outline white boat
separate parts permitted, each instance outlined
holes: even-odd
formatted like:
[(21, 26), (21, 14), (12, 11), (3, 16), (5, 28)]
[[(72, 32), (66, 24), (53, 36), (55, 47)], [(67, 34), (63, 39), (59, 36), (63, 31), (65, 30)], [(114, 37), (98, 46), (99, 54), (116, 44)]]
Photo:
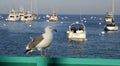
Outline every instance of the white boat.
[(19, 12), (18, 13), (20, 17), (21, 20), (21, 17), (23, 17), (25, 13), (24, 8), (20, 7), (22, 8), (19, 8)]
[(108, 23), (112, 23), (113, 21), (113, 17), (112, 13), (108, 12), (106, 13), (105, 22)]
[(106, 31), (117, 31), (118, 30), (118, 26), (114, 23), (107, 23), (104, 29)]
[(10, 13), (7, 18), (7, 19), (5, 20), (10, 21), (14, 22), (19, 20), (20, 18), (19, 14), (13, 10), (11, 11), (10, 12)]
[(54, 13), (50, 16), (49, 21), (50, 22), (54, 23), (57, 22), (58, 18), (56, 14), (57, 13)]
[(30, 13), (29, 11), (27, 12), (24, 11), (24, 8), (20, 8), (18, 12), (17, 12), (13, 10), (11, 11), (6, 20), (9, 21), (13, 21), (14, 22), (19, 20), (27, 22), (32, 21), (37, 19), (37, 15)]
[(28, 12), (24, 14), (25, 15), (21, 17), (21, 21), (29, 22), (34, 20), (37, 19), (37, 16)]
[(118, 29), (118, 25), (115, 24), (114, 19), (114, 0), (112, 0), (112, 13), (106, 16), (106, 19), (105, 17), (106, 24), (104, 28), (105, 31), (117, 31)]
[(70, 41), (79, 41), (83, 42), (87, 40), (86, 35), (86, 29), (84, 24), (83, 23), (75, 22), (76, 23), (71, 23), (73, 24), (69, 25), (69, 30), (67, 32), (67, 36)]

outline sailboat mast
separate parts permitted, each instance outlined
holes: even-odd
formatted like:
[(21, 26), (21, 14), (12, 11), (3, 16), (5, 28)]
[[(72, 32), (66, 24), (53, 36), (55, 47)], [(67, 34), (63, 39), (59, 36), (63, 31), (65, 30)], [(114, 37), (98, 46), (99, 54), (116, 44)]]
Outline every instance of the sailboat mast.
[(31, 11), (32, 14), (32, 11), (33, 7), (32, 9), (33, 3), (32, 5), (32, 0), (31, 1), (31, 9), (30, 7)]
[(112, 0), (112, 8), (113, 20), (114, 18), (114, 0)]

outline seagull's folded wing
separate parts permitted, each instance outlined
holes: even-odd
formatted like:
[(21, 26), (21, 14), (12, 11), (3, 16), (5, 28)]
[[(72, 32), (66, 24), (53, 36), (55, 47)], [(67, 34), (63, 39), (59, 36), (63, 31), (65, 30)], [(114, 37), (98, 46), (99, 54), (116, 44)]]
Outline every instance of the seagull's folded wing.
[(42, 34), (41, 36), (38, 37), (29, 42), (28, 46), (29, 44), (29, 48), (33, 48), (37, 46), (36, 45), (40, 43), (44, 38)]

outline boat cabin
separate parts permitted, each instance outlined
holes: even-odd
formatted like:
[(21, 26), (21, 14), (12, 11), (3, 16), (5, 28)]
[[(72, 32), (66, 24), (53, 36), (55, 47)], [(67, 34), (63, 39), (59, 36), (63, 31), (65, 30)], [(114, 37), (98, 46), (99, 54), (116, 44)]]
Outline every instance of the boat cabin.
[(69, 40), (82, 41), (86, 41), (86, 34), (85, 25), (83, 23), (75, 22), (77, 23), (73, 23), (69, 26), (69, 30), (67, 31), (67, 35)]

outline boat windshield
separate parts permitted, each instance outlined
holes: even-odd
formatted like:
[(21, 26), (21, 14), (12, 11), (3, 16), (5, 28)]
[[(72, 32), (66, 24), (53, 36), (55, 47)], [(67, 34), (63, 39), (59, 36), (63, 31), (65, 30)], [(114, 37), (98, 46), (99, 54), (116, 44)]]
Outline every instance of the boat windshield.
[(107, 26), (115, 26), (115, 23), (108, 23)]
[(71, 30), (84, 30), (84, 26), (80, 24), (75, 24), (71, 25)]

